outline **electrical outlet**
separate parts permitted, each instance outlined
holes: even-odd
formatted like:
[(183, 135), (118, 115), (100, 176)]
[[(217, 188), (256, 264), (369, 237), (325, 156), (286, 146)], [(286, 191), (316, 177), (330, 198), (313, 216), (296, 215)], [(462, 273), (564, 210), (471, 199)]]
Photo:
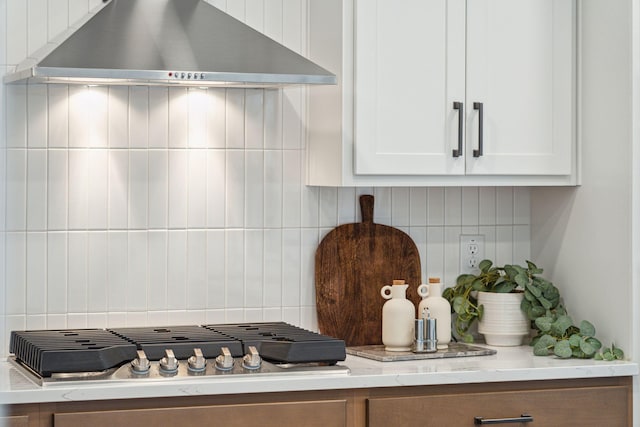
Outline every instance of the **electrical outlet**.
[(460, 274), (479, 274), (479, 262), (484, 259), (484, 251), (485, 235), (460, 235)]

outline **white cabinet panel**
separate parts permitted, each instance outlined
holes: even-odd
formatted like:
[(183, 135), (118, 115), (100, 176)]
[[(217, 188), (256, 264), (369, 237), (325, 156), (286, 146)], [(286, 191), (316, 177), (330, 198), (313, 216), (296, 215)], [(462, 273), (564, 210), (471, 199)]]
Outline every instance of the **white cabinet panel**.
[(356, 2), (355, 31), (355, 128), (355, 173), (360, 174), (464, 174), (464, 162), (450, 154), (457, 145), (457, 112), (453, 110), (453, 103), (464, 101), (464, 40), (465, 0), (442, 0), (425, 2), (417, 0), (405, 1), (401, 6), (396, 2), (381, 0), (360, 0)]
[(572, 0), (479, 0), (468, 2), (467, 37), (467, 106), (483, 103), (483, 148), (479, 154), (479, 111), (471, 108), (467, 109), (467, 174), (510, 175), (567, 175), (571, 173), (571, 117), (573, 93), (572, 76), (572, 39), (568, 22), (572, 22)]
[(400, 3), (387, 0), (328, 0), (310, 3), (309, 56), (338, 75), (338, 87), (309, 87), (307, 184), (331, 186), (415, 186), (576, 185), (579, 181), (578, 160), (575, 136), (575, 0), (436, 0), (428, 2), (409, 0)]

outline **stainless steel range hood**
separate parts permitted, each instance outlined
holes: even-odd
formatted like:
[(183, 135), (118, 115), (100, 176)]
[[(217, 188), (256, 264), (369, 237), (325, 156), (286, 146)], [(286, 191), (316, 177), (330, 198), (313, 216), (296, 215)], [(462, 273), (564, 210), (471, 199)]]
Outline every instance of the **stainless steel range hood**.
[(119, 85), (179, 85), (245, 87), (269, 87), (293, 84), (336, 84), (335, 75), (230, 16), (202, 0), (109, 0), (80, 27), (57, 46), (51, 46), (39, 55), (43, 59), (31, 58), (19, 65), (14, 73), (4, 76), (5, 83), (64, 83)]

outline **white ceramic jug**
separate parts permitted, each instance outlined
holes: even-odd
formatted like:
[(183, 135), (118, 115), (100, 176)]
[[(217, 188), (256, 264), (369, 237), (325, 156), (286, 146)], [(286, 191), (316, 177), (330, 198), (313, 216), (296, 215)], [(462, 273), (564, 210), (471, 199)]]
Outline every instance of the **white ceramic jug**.
[(438, 350), (442, 350), (447, 349), (451, 339), (451, 307), (448, 301), (442, 295), (443, 290), (439, 278), (429, 278), (429, 284), (421, 284), (418, 288), (418, 294), (423, 298), (419, 305), (418, 312), (418, 316), (423, 318), (426, 317), (426, 309), (428, 308), (431, 317), (437, 319), (436, 333), (437, 335), (437, 346)]
[(414, 336), (415, 305), (405, 297), (408, 286), (403, 280), (394, 280), (392, 286), (386, 285), (381, 290), (382, 297), (388, 300), (383, 306), (382, 315), (382, 341), (385, 346), (385, 351), (410, 351)]

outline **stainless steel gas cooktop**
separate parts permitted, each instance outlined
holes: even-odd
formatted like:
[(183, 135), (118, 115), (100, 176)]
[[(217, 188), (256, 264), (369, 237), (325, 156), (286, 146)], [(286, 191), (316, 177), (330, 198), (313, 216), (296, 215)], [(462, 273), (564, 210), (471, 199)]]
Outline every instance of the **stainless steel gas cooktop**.
[(345, 359), (346, 351), (344, 341), (312, 332), (281, 322), (192, 326), (90, 329), (11, 331), (10, 350), (10, 361), (40, 385), (82, 383), (105, 381), (161, 381), (173, 379), (216, 378), (231, 375), (263, 375), (318, 374), (347, 375), (349, 369), (336, 363)]

